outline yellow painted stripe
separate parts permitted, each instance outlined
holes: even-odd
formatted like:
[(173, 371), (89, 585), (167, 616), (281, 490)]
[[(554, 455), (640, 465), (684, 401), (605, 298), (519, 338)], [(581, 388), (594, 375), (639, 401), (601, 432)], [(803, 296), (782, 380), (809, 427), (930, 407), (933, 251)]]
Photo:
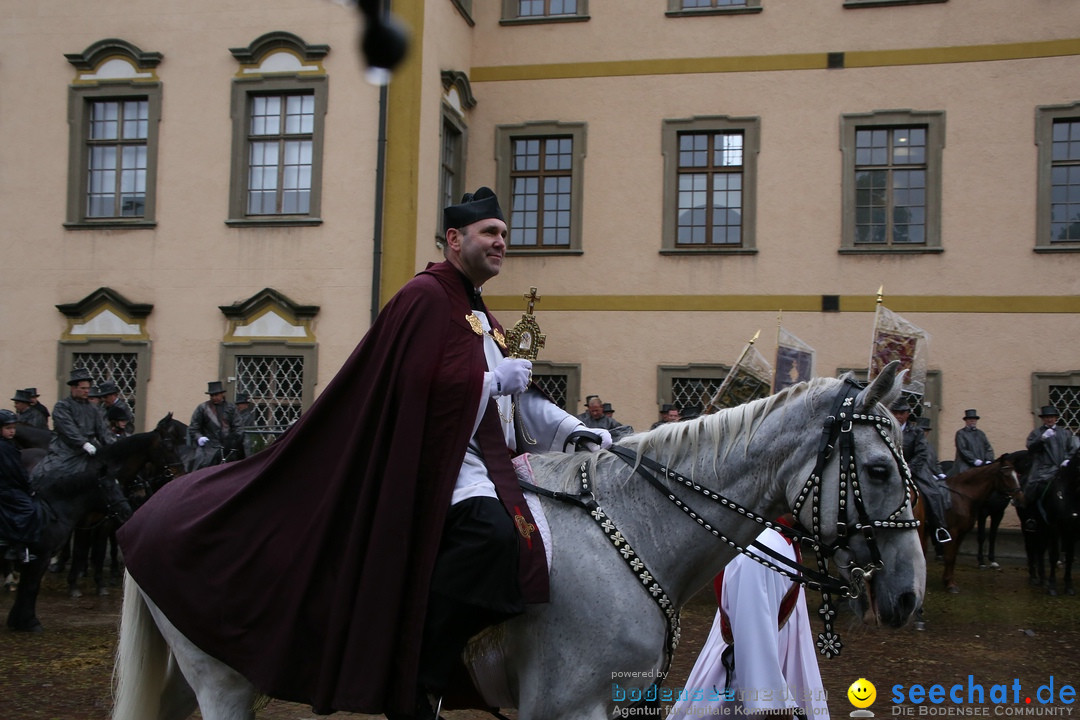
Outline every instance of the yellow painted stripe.
[[(388, 91), (387, 145), (384, 207), (384, 224), (379, 295), (381, 307), (415, 274), (417, 229), (418, 225), (418, 178), (415, 169), (422, 166), (420, 159), (420, 101), (423, 96), (422, 87), (423, 48), (422, 42), (411, 42), (407, 56), (395, 72)], [(423, 36), (424, 3), (402, 3), (394, 9), (416, 39)]]
[[(510, 81), (708, 73), (780, 71), (827, 69), (828, 52), (799, 54), (720, 57), (654, 59), (473, 67), (470, 72), (470, 81), (474, 83)], [(871, 51), (845, 52), (845, 69), (856, 68), (994, 61), (1080, 55), (1080, 37), (1061, 40), (986, 45)]]
[[(536, 311), (599, 312), (605, 311), (626, 312), (777, 312), (822, 312), (820, 295), (600, 295), (595, 296), (573, 295), (541, 295)], [(955, 313), (1080, 313), (1080, 296), (895, 296), (886, 299), (885, 306), (896, 312)], [(839, 296), (839, 312), (874, 312), (876, 308), (876, 295)], [(485, 302), (490, 309), (501, 311), (525, 311), (525, 302), (520, 295), (485, 295)]]

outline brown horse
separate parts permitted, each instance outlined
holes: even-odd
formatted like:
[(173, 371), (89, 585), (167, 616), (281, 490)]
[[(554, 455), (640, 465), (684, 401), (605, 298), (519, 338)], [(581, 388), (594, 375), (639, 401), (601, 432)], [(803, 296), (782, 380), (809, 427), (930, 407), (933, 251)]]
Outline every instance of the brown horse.
[(943, 581), (949, 593), (959, 593), (959, 588), (954, 579), (955, 563), (963, 537), (974, 527), (979, 508), (995, 490), (1003, 493), (1018, 503), (1023, 502), (1017, 471), (1009, 454), (1003, 454), (993, 462), (967, 470), (945, 480), (950, 491), (952, 503), (946, 514), (946, 525), (952, 540), (943, 545), (944, 566)]

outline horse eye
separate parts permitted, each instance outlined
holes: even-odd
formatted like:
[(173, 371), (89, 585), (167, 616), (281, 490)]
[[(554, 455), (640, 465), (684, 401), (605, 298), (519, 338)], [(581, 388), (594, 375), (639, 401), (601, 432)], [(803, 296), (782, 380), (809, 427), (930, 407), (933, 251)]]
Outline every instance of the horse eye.
[(882, 481), (888, 480), (890, 475), (890, 469), (887, 465), (881, 464), (874, 464), (866, 467), (867, 474), (871, 480)]

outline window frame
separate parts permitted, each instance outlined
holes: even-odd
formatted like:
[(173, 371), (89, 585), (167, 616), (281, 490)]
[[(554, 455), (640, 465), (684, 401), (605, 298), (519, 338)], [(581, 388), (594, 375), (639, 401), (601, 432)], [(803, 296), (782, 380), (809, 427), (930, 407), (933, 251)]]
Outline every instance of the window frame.
[[(436, 229), (436, 243), (445, 243), (445, 229), (443, 225), (443, 209), (449, 205), (458, 202), (465, 191), (465, 167), (467, 147), (467, 127), (461, 117), (444, 101), (442, 108), (440, 127), (440, 157), (439, 167), (437, 220)], [(451, 175), (450, 188), (447, 187), (447, 165), (446, 153), (447, 131), (451, 127), (456, 134), (456, 159), (449, 164)]]
[[(327, 80), (326, 76), (310, 77), (286, 77), (235, 78), (232, 87), (232, 157), (230, 183), (229, 217), (225, 223), (230, 226), (266, 227), (271, 226), (307, 226), (321, 224), (321, 199), (325, 116), (327, 107)], [(257, 96), (284, 96), (291, 94), (311, 94), (314, 98), (314, 111), (312, 137), (311, 184), (308, 213), (251, 215), (247, 213), (249, 166), (248, 130), (251, 119), (251, 100)]]
[(713, 6), (701, 8), (682, 8), (682, 0), (668, 0), (668, 6), (665, 16), (670, 17), (689, 17), (711, 15), (726, 15), (755, 14), (763, 12), (762, 0), (745, 0), (745, 5), (727, 6)]
[[(663, 121), (662, 151), (664, 156), (663, 205), (663, 221), (661, 254), (698, 254), (749, 255), (756, 254), (756, 220), (758, 172), (757, 162), (760, 151), (760, 129), (761, 121), (759, 117), (735, 117), (723, 115), (719, 116), (699, 116), (682, 119), (667, 119)], [(741, 234), (742, 241), (738, 247), (714, 245), (696, 246), (681, 246), (677, 244), (679, 153), (679, 136), (685, 134), (723, 133), (734, 130), (743, 132), (743, 142)]]
[(1036, 108), (1035, 127), (1035, 143), (1037, 147), (1036, 236), (1033, 250), (1037, 253), (1050, 253), (1073, 252), (1080, 250), (1080, 241), (1053, 242), (1050, 238), (1052, 224), (1051, 219), (1052, 196), (1051, 175), (1053, 166), (1052, 147), (1053, 125), (1058, 120), (1074, 119), (1080, 122), (1080, 102), (1064, 105), (1042, 106)]
[(92, 354), (109, 355), (136, 355), (135, 390), (130, 394), (125, 394), (125, 399), (132, 405), (134, 429), (140, 431), (149, 425), (146, 413), (151, 362), (151, 342), (142, 340), (99, 339), (91, 336), (84, 339), (61, 339), (58, 347), (57, 368), (61, 376), (57, 377), (58, 399), (69, 395), (66, 383), (76, 355)]
[(502, 0), (500, 25), (515, 25), (562, 22), (577, 22), (589, 20), (588, 4), (589, 0), (577, 0), (577, 8), (574, 14), (551, 15), (547, 14), (534, 16), (518, 16), (519, 5), (517, 0)]
[[(1058, 405), (1050, 401), (1050, 391), (1052, 387), (1080, 387), (1080, 369), (1062, 372), (1033, 372), (1031, 376), (1031, 412), (1036, 421), (1043, 405)], [(1065, 423), (1066, 417), (1076, 417), (1071, 408), (1065, 413), (1066, 408), (1058, 407), (1064, 413), (1060, 422), (1074, 432), (1078, 429)], [(1037, 426), (1033, 423), (1032, 428)]]
[[(842, 156), (842, 223), (841, 254), (918, 254), (939, 253), (943, 251), (941, 239), (942, 205), (942, 161), (945, 144), (945, 111), (917, 111), (904, 109), (842, 115), (840, 121), (840, 148)], [(855, 137), (858, 130), (871, 129), (896, 129), (923, 125), (926, 129), (926, 206), (925, 243), (914, 245), (868, 245), (855, 243), (856, 221)]]
[(535, 138), (571, 137), (573, 144), (571, 172), (571, 199), (570, 240), (566, 246), (551, 247), (507, 245), (507, 253), (511, 255), (564, 255), (583, 254), (582, 226), (584, 189), (583, 184), (587, 123), (571, 123), (542, 121), (511, 125), (498, 125), (495, 129), (496, 193), (503, 201), (503, 207), (509, 227), (513, 228), (513, 200), (511, 175), (513, 167), (513, 142), (518, 139)]
[[(65, 228), (75, 230), (108, 228), (115, 229), (156, 228), (156, 185), (163, 86), (157, 77), (155, 69), (162, 59), (161, 53), (145, 52), (122, 40), (104, 40), (92, 45), (81, 53), (66, 55), (67, 59), (79, 72), (75, 81), (69, 86), (68, 101), (69, 136), (67, 202)], [(94, 102), (146, 100), (148, 108), (145, 190), (143, 214), (139, 216), (90, 217), (87, 206), (90, 138), (89, 134), (90, 108)], [(118, 59), (127, 63), (132, 67), (130, 77), (97, 77), (97, 72), (106, 62)]]
[(871, 7), (881, 7), (900, 6), (930, 4), (938, 4), (948, 2), (948, 0), (844, 0), (843, 8), (848, 9)]
[(581, 414), (573, 410), (581, 405), (580, 389), (581, 385), (581, 364), (559, 363), (538, 360), (533, 362), (533, 374), (534, 378), (541, 376), (564, 376), (566, 380), (566, 404), (562, 409), (574, 416)]

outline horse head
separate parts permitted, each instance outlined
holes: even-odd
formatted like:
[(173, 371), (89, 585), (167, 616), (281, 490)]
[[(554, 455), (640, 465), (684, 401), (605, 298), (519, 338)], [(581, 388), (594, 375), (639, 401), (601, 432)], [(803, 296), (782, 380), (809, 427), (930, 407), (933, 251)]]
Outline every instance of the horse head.
[(122, 485), (116, 478), (103, 474), (99, 474), (97, 480), (97, 499), (98, 505), (97, 510), (116, 521), (118, 525), (127, 521), (133, 515), (133, 510)]
[(995, 489), (1007, 496), (1019, 506), (1023, 507), (1026, 503), (1020, 480), (1020, 475), (1009, 452), (998, 457), (991, 465), (997, 468), (995, 475)]
[(912, 482), (910, 471), (902, 455), (902, 434), (887, 408), (901, 393), (904, 375), (896, 361), (888, 364), (872, 382), (855, 395), (851, 389), (842, 389), (825, 423), (842, 423), (836, 441), (830, 441), (819, 455), (818, 466), (823, 467), (820, 517), (836, 519), (835, 531), (828, 532), (823, 528), (822, 537), (830, 540), (829, 549), (837, 553), (837, 559), (855, 587), (856, 600), (869, 618), (892, 627), (902, 627), (921, 604), (925, 589), (925, 565), (910, 501)]

